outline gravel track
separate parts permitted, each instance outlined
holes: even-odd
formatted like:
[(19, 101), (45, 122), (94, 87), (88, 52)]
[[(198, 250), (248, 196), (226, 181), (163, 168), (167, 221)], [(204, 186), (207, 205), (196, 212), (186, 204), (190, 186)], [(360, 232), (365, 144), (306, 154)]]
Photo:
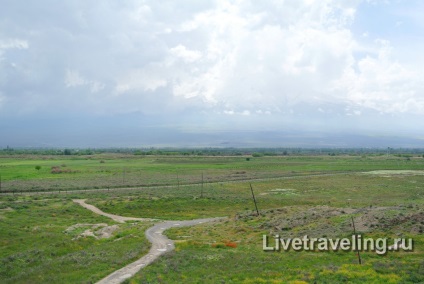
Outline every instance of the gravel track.
[[(226, 218), (207, 218), (205, 219), (200, 219), (184, 221), (163, 221), (158, 223), (146, 230), (145, 234), (147, 238), (152, 244), (151, 248), (148, 254), (120, 269), (114, 272), (97, 282), (99, 284), (114, 284), (121, 283), (127, 279), (135, 275), (139, 270), (155, 261), (160, 256), (175, 249), (175, 246), (173, 241), (166, 237), (163, 233), (165, 230), (174, 227), (191, 226), (208, 222), (218, 221)], [(94, 206), (86, 203), (84, 199), (75, 199), (74, 202), (97, 214), (105, 216), (110, 218), (117, 222), (123, 223), (126, 221), (153, 221), (155, 219), (126, 217), (112, 214), (106, 213)]]

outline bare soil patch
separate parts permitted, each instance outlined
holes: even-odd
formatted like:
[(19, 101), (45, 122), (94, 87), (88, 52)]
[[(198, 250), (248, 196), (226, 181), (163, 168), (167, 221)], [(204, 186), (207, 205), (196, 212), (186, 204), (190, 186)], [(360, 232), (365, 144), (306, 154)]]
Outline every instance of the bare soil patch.
[(379, 175), (383, 176), (388, 177), (399, 175), (405, 176), (424, 175), (424, 171), (418, 170), (375, 170), (377, 171), (362, 172), (362, 174), (375, 175)]
[[(64, 231), (67, 234), (76, 234), (76, 236), (71, 240), (76, 240), (80, 238), (87, 237), (92, 237), (96, 239), (102, 239), (109, 238), (112, 236), (113, 232), (117, 230), (119, 227), (118, 225), (113, 225), (109, 226), (108, 224), (104, 223), (100, 223), (96, 224), (76, 224), (71, 226)], [(79, 228), (88, 228), (83, 231), (84, 232), (79, 233)]]

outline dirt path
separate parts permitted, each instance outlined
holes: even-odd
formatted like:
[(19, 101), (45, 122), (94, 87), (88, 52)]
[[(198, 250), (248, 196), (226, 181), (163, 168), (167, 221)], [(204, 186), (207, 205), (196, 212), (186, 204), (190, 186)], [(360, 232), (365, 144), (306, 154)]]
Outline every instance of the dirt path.
[(92, 205), (85, 203), (85, 199), (74, 199), (73, 201), (78, 204), (95, 213), (112, 219), (117, 222), (122, 223), (126, 221), (153, 221), (157, 219), (142, 218), (126, 217), (107, 213)]
[[(148, 254), (134, 262), (114, 272), (97, 282), (99, 284), (110, 284), (121, 283), (131, 277), (141, 269), (154, 261), (161, 255), (171, 251), (175, 248), (174, 242), (166, 237), (163, 233), (165, 230), (174, 227), (190, 226), (208, 222), (217, 221), (226, 218), (209, 218), (205, 219), (200, 219), (184, 221), (164, 221), (156, 224), (145, 232), (147, 239), (153, 244)], [(110, 218), (117, 222), (122, 223), (126, 221), (151, 221), (155, 219), (125, 217), (112, 214), (106, 213), (94, 206), (86, 203), (84, 199), (75, 199), (74, 202), (92, 211), (93, 212)]]

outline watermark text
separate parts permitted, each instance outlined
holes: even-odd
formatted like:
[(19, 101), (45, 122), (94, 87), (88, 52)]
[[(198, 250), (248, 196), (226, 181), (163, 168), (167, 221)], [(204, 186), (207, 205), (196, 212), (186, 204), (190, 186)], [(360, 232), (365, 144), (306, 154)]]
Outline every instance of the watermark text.
[(291, 249), (295, 251), (373, 251), (380, 255), (384, 255), (389, 251), (397, 251), (401, 250), (406, 251), (413, 251), (413, 239), (396, 238), (389, 242), (388, 238), (379, 238), (375, 239), (371, 238), (364, 238), (360, 235), (354, 235), (350, 238), (338, 238), (334, 239), (328, 238), (311, 238), (306, 235), (300, 238), (282, 238), (278, 235), (270, 237), (266, 235), (263, 235), (263, 251), (288, 251)]

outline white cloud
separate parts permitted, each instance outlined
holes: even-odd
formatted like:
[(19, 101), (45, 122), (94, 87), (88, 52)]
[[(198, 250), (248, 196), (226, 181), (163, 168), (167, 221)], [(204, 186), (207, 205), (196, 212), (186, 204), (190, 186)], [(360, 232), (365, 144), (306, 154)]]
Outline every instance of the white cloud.
[(250, 115), (250, 111), (249, 110), (245, 110), (241, 112), (241, 115), (248, 116)]
[(68, 70), (70, 69), (66, 70), (65, 81), (65, 86), (68, 87), (75, 87), (83, 85), (87, 84), (86, 83), (85, 79), (76, 71), (74, 70)]
[(369, 55), (359, 60), (346, 68), (342, 77), (336, 84), (336, 88), (340, 95), (340, 99), (345, 99), (352, 104), (358, 106), (376, 110), (382, 113), (411, 113), (420, 114), (424, 113), (424, 98), (422, 95), (424, 89), (420, 79), (423, 75), (418, 72), (406, 69), (402, 64), (392, 59), (391, 54), (392, 47), (388, 41), (384, 40), (377, 40), (376, 42), (380, 47), (377, 54), (374, 56)]
[(141, 5), (137, 7), (132, 11), (130, 11), (130, 18), (135, 21), (145, 23), (147, 18), (151, 15), (152, 11), (151, 8), (147, 5), (143, 4), (139, 4)]
[[(239, 112), (232, 110), (224, 110), (223, 113), (224, 114), (233, 116), (231, 115), (248, 116), (252, 115), (250, 110), (244, 110)], [(262, 114), (262, 111), (258, 110), (260, 111), (256, 111), (256, 114)], [(269, 112), (265, 112), (266, 114)]]
[[(355, 17), (358, 1), (342, 3), (328, 0), (303, 3), (299, 1), (289, 1), (266, 10), (259, 5), (253, 8), (251, 3), (242, 2), (232, 3), (221, 1), (212, 9), (193, 15), (191, 19), (183, 22), (176, 29), (175, 35), (185, 41), (185, 35), (203, 34), (196, 44), (191, 41), (193, 48), (181, 43), (169, 49), (169, 53), (175, 57), (183, 59), (185, 64), (168, 57), (159, 62), (164, 68), (159, 76), (170, 85), (174, 96), (188, 98), (203, 97), (204, 107), (214, 106), (220, 109), (224, 104), (227, 108), (238, 109), (233, 113), (239, 113), (246, 109), (252, 112), (258, 107), (290, 112), (290, 106), (303, 103), (334, 101), (389, 113), (415, 111), (420, 113), (420, 101), (414, 94), (419, 86), (415, 83), (411, 85), (408, 80), (418, 78), (416, 73), (403, 66), (390, 56), (392, 46), (383, 40), (377, 41), (378, 55), (357, 56), (370, 48), (366, 45), (361, 45), (361, 38), (355, 38), (349, 28)], [(148, 67), (143, 69), (149, 74), (152, 68)], [(364, 37), (369, 38), (369, 33), (365, 32)], [(360, 110), (353, 112), (357, 115), (361, 114)], [(226, 114), (233, 114), (226, 109)]]
[(97, 81), (89, 80), (84, 79), (78, 71), (74, 70), (67, 69), (66, 72), (64, 82), (66, 87), (68, 88), (73, 87), (84, 86), (88, 86), (90, 90), (91, 93), (96, 93), (100, 91), (105, 88), (105, 84), (102, 83)]
[(233, 115), (236, 113), (232, 110), (224, 110), (224, 112), (222, 113), (229, 115)]
[[(361, 10), (367, 8), (368, 2), (359, 0), (288, 1), (196, 1), (192, 2), (160, 1), (132, 1), (121, 3), (105, 0), (99, 5), (84, 1), (60, 1), (50, 6), (38, 5), (23, 12), (12, 4), (0, 11), (0, 16), (6, 20), (0, 36), (0, 89), (4, 96), (3, 105), (9, 104), (11, 109), (30, 105), (34, 112), (58, 108), (66, 97), (53, 95), (64, 92), (72, 94), (79, 107), (106, 113), (125, 113), (136, 111), (166, 116), (174, 115), (177, 122), (182, 116), (210, 115), (211, 121), (230, 116), (247, 120), (259, 117), (277, 121), (283, 116), (314, 121), (316, 117), (351, 114), (352, 118), (365, 117), (369, 111), (390, 114), (407, 114), (424, 115), (422, 72), (423, 57), (418, 57), (424, 44), (418, 33), (411, 36), (416, 42), (406, 42), (403, 49), (399, 49), (401, 34), (394, 34), (410, 24), (407, 13), (400, 18), (393, 17), (389, 22), (402, 21), (402, 26), (387, 33), (385, 26), (374, 28), (370, 25), (355, 25)], [(34, 107), (35, 98), (42, 103)], [(367, 20), (371, 23), (378, 25), (373, 18)], [(44, 17), (47, 12), (56, 17)], [(380, 0), (371, 5), (382, 5)]]
[(105, 88), (105, 84), (95, 81), (93, 81), (89, 84), (91, 85), (90, 88), (91, 93), (96, 93), (104, 89)]
[(29, 47), (28, 41), (14, 38), (3, 39), (2, 40), (0, 36), (0, 61), (4, 60), (3, 55), (6, 51), (6, 50), (13, 49), (28, 49)]
[(309, 100), (311, 96), (328, 88), (331, 81), (338, 78), (347, 64), (351, 63), (356, 43), (346, 25), (353, 19), (355, 12), (354, 6), (343, 7), (330, 1), (323, 4), (319, 2), (312, 2), (305, 6), (299, 2), (293, 1), (285, 7), (273, 7), (274, 10), (251, 9), (250, 3), (238, 2), (234, 4), (222, 1), (214, 8), (195, 15), (177, 28), (178, 34), (183, 40), (186, 34), (201, 33), (202, 37), (197, 46), (203, 46), (202, 50), (194, 50), (180, 44), (170, 50), (171, 54), (185, 59), (186, 64), (182, 65), (177, 61), (165, 59), (159, 64), (169, 63), (161, 75), (171, 84), (174, 95), (188, 98), (203, 97), (205, 102), (214, 104), (218, 107), (223, 104), (228, 105), (233, 108), (249, 108), (252, 112), (257, 105), (265, 108), (275, 108), (276, 104), (284, 108), (284, 104), (293, 104)]
[(181, 58), (186, 61), (191, 63), (192, 62), (196, 61), (201, 58), (201, 53), (198, 51), (193, 50), (189, 50), (183, 45), (179, 44), (179, 45), (175, 47), (170, 49), (170, 53), (175, 56)]
[(162, 68), (158, 65), (150, 66), (149, 70), (137, 69), (127, 71), (125, 75), (119, 78), (115, 91), (120, 94), (127, 92), (136, 90), (147, 91), (154, 91), (158, 88), (163, 87), (167, 85), (167, 80), (163, 79), (159, 71)]
[(5, 40), (0, 40), (0, 49), (27, 49), (29, 46), (28, 42), (26, 40), (16, 39), (9, 39)]

